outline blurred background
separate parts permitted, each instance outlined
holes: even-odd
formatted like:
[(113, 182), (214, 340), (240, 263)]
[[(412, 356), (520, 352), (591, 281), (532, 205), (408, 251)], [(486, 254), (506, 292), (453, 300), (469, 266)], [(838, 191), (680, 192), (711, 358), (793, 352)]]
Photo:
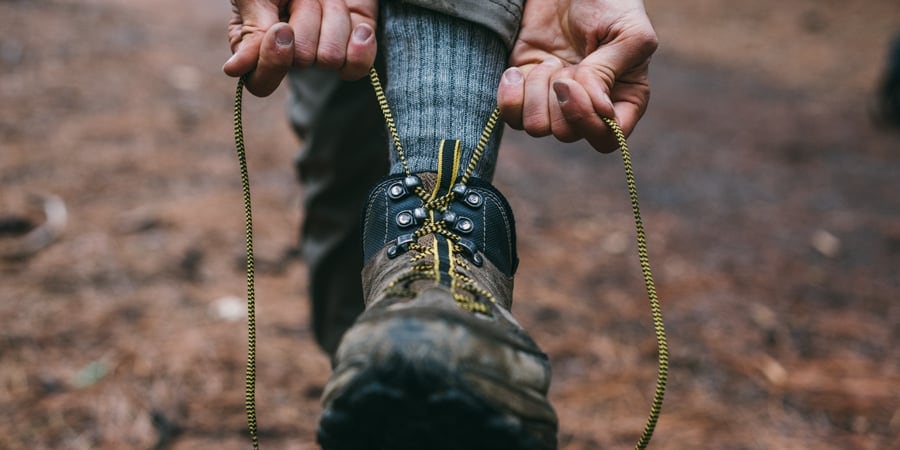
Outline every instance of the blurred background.
[[(672, 361), (669, 392), (651, 449), (899, 449), (900, 440), (900, 133), (875, 114), (890, 42), (900, 30), (900, 4), (895, 0), (646, 1), (662, 44), (652, 66), (653, 97), (648, 114), (630, 139), (654, 268), (669, 332)], [(0, 5), (0, 361), (0, 449), (249, 449), (243, 407), (246, 318), (244, 305), (243, 219), (231, 124), (234, 83), (219, 69), (229, 54), (224, 31), (230, 9), (227, 1), (1, 0)], [(561, 419), (561, 449), (632, 448), (644, 423), (655, 381), (656, 348), (633, 242), (633, 228), (619, 157), (508, 131), (496, 180), (517, 212), (521, 260), (514, 311), (555, 364), (552, 397)], [(245, 121), (254, 198), (258, 262), (259, 418), (263, 448), (313, 449), (319, 397), (331, 366), (314, 345), (308, 325), (305, 267), (295, 256), (300, 193), (291, 164), (298, 145), (286, 122), (283, 88), (270, 99), (246, 99)]]

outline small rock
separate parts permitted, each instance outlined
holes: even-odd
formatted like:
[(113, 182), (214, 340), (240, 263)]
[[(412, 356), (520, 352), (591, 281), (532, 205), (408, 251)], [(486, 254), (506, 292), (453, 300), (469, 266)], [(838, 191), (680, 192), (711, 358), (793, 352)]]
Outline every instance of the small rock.
[(617, 255), (622, 255), (629, 247), (628, 235), (624, 232), (620, 231), (613, 231), (606, 235), (601, 242), (601, 247), (606, 254)]
[(810, 239), (811, 246), (824, 256), (831, 258), (836, 257), (840, 251), (841, 246), (841, 242), (839, 238), (827, 231), (823, 230), (818, 230), (813, 233)]
[(108, 372), (108, 368), (106, 364), (100, 361), (93, 361), (78, 371), (74, 376), (73, 385), (79, 388), (87, 387), (97, 383), (105, 377)]
[(769, 355), (763, 355), (757, 363), (760, 370), (768, 382), (774, 386), (778, 387), (782, 387), (786, 384), (788, 377), (788, 372), (783, 365)]
[(228, 296), (217, 299), (212, 306), (213, 314), (219, 319), (231, 322), (240, 320), (246, 316), (246, 306), (241, 298), (234, 296)]

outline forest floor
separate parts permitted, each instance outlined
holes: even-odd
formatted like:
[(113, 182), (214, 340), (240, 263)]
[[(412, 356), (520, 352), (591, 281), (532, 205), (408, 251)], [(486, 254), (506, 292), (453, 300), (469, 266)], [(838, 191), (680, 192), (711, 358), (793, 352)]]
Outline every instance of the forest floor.
[[(650, 109), (630, 140), (652, 260), (667, 322), (671, 355), (670, 385), (652, 449), (900, 449), (900, 133), (875, 126), (869, 113), (890, 37), (900, 31), (900, 3), (893, 0), (711, 2), (646, 0), (662, 44), (652, 66), (653, 97)], [(246, 320), (244, 308), (243, 219), (231, 124), (234, 83), (219, 69), (229, 54), (224, 32), (230, 6), (225, 1), (0, 0), (0, 397), (0, 449), (248, 449), (243, 402)], [(633, 241), (633, 226), (619, 157), (508, 131), (495, 180), (517, 213), (520, 259), (514, 313), (550, 356), (555, 370), (551, 396), (559, 414), (561, 449), (632, 448), (645, 421), (656, 375), (656, 347)], [(268, 99), (245, 98), (245, 122), (254, 198), (258, 267), (258, 420), (264, 449), (313, 449), (320, 395), (331, 365), (311, 340), (304, 263), (296, 257), (301, 192), (291, 164), (298, 145), (287, 124), (284, 88)], [(52, 220), (67, 212), (63, 235), (41, 250), (27, 249), (26, 231), (46, 216), (31, 199), (50, 200)]]

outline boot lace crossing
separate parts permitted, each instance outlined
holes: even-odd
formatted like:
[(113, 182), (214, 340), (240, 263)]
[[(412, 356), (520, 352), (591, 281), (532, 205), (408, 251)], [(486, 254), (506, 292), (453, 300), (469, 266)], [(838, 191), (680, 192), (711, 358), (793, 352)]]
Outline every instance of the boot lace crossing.
[[(456, 198), (460, 188), (438, 197), (425, 201), (421, 207), (426, 214), (423, 224), (406, 238), (407, 243), (393, 247), (394, 256), (405, 251), (410, 252), (409, 261), (411, 266), (409, 271), (401, 275), (388, 285), (386, 294), (403, 297), (414, 297), (418, 294), (409, 287), (414, 281), (429, 280), (440, 281), (441, 274), (437, 267), (439, 248), (437, 239), (430, 245), (419, 243), (419, 239), (429, 235), (444, 237), (449, 244), (450, 270), (448, 270), (449, 284), (454, 299), (461, 308), (470, 312), (491, 315), (491, 309), (488, 303), (496, 303), (494, 294), (478, 286), (475, 280), (466, 273), (471, 273), (473, 265), (480, 266), (484, 261), (473, 243), (467, 242), (451, 228), (451, 221), (445, 220), (451, 213), (448, 208)], [(413, 191), (421, 200), (430, 196), (426, 189), (418, 186)], [(458, 183), (457, 187), (466, 185)]]
[[(456, 302), (462, 309), (475, 313), (491, 315), (490, 303), (496, 303), (495, 295), (480, 287), (467, 273), (472, 270), (471, 263), (479, 267), (484, 261), (473, 243), (464, 241), (462, 237), (449, 227), (450, 222), (446, 220), (448, 209), (457, 196), (465, 192), (466, 185), (473, 175), (500, 117), (500, 111), (495, 108), (489, 117), (465, 170), (455, 186), (442, 195), (434, 195), (419, 184), (413, 188), (413, 193), (424, 201), (422, 207), (426, 213), (423, 224), (394, 248), (394, 252), (410, 251), (410, 271), (400, 276), (387, 286), (387, 294), (413, 298), (416, 294), (410, 287), (414, 281), (425, 280), (440, 281), (441, 274), (436, 267), (439, 250), (436, 245), (424, 245), (419, 243), (420, 238), (430, 235), (443, 237), (450, 243), (449, 260), (451, 268), (448, 272), (450, 289)], [(373, 68), (370, 72), (370, 79), (383, 114), (396, 152), (407, 177), (412, 176), (400, 138), (377, 72)]]

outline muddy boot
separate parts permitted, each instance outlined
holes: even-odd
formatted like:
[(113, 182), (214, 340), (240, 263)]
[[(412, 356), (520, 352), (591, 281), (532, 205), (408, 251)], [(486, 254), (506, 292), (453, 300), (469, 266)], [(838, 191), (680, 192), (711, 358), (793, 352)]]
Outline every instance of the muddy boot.
[(513, 214), (503, 196), (487, 182), (463, 177), (459, 167), (460, 153), (457, 141), (441, 142), (439, 172), (392, 176), (377, 185), (371, 193), (365, 213), (363, 281), (366, 309), (342, 340), (335, 358), (335, 370), (323, 393), (324, 410), (317, 437), (324, 450), (348, 449), (433, 450), (467, 449), (556, 449), (557, 417), (547, 398), (551, 372), (548, 359), (510, 314), (514, 273), (517, 263)]

